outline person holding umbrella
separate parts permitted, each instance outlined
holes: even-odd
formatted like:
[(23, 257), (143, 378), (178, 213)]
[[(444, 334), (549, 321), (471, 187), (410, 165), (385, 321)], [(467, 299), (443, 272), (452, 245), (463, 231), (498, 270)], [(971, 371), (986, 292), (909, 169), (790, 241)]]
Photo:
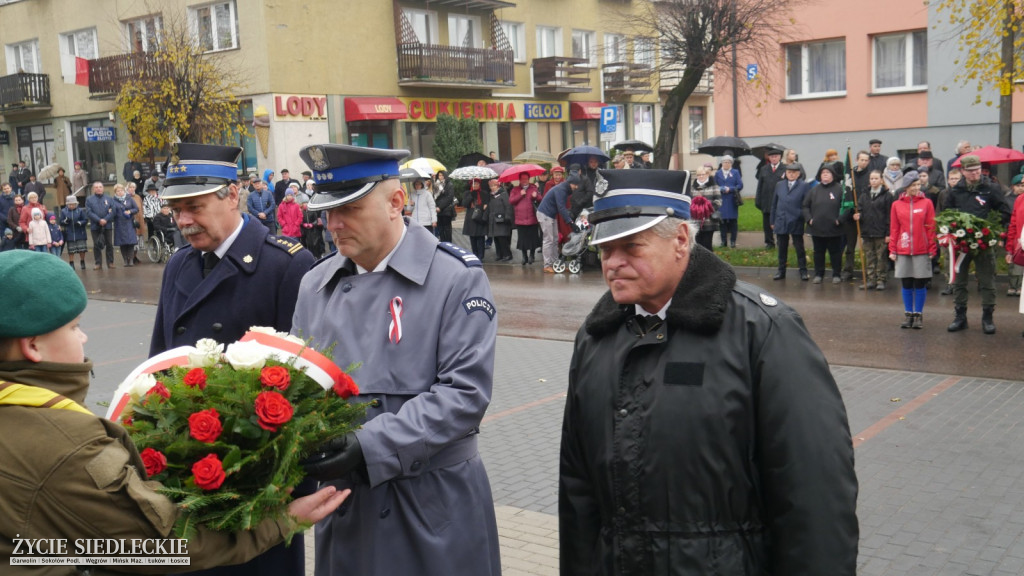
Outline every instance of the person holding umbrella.
[(522, 252), (522, 265), (533, 264), (536, 250), (541, 244), (536, 208), (542, 198), (537, 185), (530, 183), (528, 172), (521, 172), (518, 183), (511, 191), (509, 199), (514, 211), (514, 223), (518, 234), (516, 248)]

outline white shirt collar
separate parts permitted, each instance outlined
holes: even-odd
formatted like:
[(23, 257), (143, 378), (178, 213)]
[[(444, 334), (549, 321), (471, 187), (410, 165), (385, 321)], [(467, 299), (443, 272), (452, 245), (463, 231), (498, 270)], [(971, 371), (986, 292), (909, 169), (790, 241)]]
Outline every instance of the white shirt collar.
[[(403, 225), (400, 238), (393, 249), (387, 254), (375, 268), (372, 272), (380, 272), (386, 269), (391, 259), (401, 245), (407, 234), (407, 226)], [(363, 274), (369, 271), (356, 263), (356, 268), (357, 274)]]
[[(665, 320), (667, 316), (667, 310), (670, 305), (672, 301), (670, 297), (668, 302), (658, 311), (656, 315), (662, 320)], [(636, 315), (651, 315), (639, 305), (635, 305)]]
[(231, 235), (214, 250), (214, 253), (221, 259), (222, 259), (240, 233), (245, 223), (244, 219), (240, 218), (239, 224)]

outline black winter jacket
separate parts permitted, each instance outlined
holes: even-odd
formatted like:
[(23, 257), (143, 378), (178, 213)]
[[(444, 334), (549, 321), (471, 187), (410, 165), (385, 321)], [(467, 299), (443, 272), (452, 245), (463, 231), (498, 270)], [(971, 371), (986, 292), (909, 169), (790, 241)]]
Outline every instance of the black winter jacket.
[(860, 220), (860, 233), (863, 238), (883, 238), (889, 235), (891, 207), (895, 197), (883, 186), (877, 196), (872, 197), (870, 189), (858, 192), (858, 207), (861, 215)]
[(977, 186), (968, 189), (966, 178), (962, 178), (947, 196), (943, 208), (945, 210), (957, 210), (984, 218), (988, 217), (992, 211), (996, 211), (1004, 225), (1008, 223), (1012, 210), (1012, 201), (1008, 202), (998, 184), (995, 183), (983, 175)]
[(665, 325), (640, 337), (635, 333), (634, 305), (618, 306), (606, 292), (577, 334), (571, 366), (562, 436), (559, 502), (561, 575), (572, 575), (854, 575), (858, 543), (854, 455), (843, 402), (825, 360), (795, 311), (749, 284), (737, 282), (732, 268), (698, 245), (668, 307)]

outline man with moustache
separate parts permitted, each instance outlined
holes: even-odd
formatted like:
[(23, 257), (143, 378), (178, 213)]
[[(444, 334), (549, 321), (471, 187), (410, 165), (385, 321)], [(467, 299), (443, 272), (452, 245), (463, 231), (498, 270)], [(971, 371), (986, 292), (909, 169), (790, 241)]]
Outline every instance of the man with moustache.
[[(179, 346), (190, 345), (205, 337), (227, 344), (236, 341), (252, 326), (268, 326), (284, 332), (289, 331), (301, 279), (314, 262), (314, 257), (297, 242), (269, 235), (266, 228), (255, 218), (239, 212), (237, 187), (229, 183), (237, 174), (236, 160), (242, 149), (235, 147), (180, 143), (169, 162), (161, 198), (168, 202), (183, 237), (190, 245), (179, 250), (171, 257), (165, 269), (150, 347), (151, 356)], [(296, 535), (289, 547), (277, 546), (248, 563), (216, 569), (207, 573), (221, 576), (301, 576), (305, 573), (302, 535)]]

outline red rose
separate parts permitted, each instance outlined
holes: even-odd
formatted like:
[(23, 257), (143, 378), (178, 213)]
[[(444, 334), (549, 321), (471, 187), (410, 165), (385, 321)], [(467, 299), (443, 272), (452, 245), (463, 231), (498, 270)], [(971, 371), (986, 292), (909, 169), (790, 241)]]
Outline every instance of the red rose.
[(974, 232), (975, 231), (971, 228), (967, 228), (966, 231), (967, 234), (973, 234)]
[(125, 428), (130, 427), (133, 423), (133, 418), (129, 416), (126, 416), (121, 419), (122, 426), (127, 427)]
[(293, 413), (293, 408), (289, 401), (283, 396), (277, 392), (271, 391), (260, 392), (255, 401), (255, 410), (258, 417), (258, 425), (262, 428), (269, 431), (274, 432), (278, 431), (279, 426), (291, 420)]
[(222, 425), (219, 417), (219, 413), (213, 408), (194, 413), (188, 418), (190, 435), (198, 441), (206, 443), (214, 443), (222, 431)]
[(987, 236), (988, 235), (991, 233), (990, 229), (986, 228), (983, 228), (982, 231), (983, 235)]
[(223, 483), (225, 479), (225, 474), (223, 468), (222, 463), (216, 454), (208, 454), (207, 456), (193, 464), (192, 469), (194, 481), (197, 487), (204, 490), (214, 490), (220, 487)]
[(283, 391), (289, 387), (290, 383), (290, 376), (288, 370), (281, 366), (267, 366), (262, 369), (260, 375), (260, 380), (263, 385)]
[(169, 390), (165, 387), (163, 383), (158, 381), (156, 385), (149, 389), (146, 395), (148, 402), (148, 397), (153, 396), (158, 396), (164, 399), (169, 399), (171, 395)]
[(333, 387), (334, 392), (339, 396), (346, 399), (354, 395), (359, 395), (359, 389), (355, 382), (348, 374), (343, 372), (339, 378), (338, 378)]
[(158, 451), (151, 448), (145, 448), (140, 454), (142, 460), (144, 464), (147, 474), (152, 477), (163, 472), (166, 468), (167, 461), (165, 455)]
[(980, 242), (982, 243), (979, 243), (978, 248), (980, 250), (985, 250), (989, 247), (984, 242)]
[(205, 389), (207, 381), (207, 376), (203, 368), (193, 368), (187, 372), (183, 380), (184, 384), (189, 387), (197, 387), (201, 390)]

